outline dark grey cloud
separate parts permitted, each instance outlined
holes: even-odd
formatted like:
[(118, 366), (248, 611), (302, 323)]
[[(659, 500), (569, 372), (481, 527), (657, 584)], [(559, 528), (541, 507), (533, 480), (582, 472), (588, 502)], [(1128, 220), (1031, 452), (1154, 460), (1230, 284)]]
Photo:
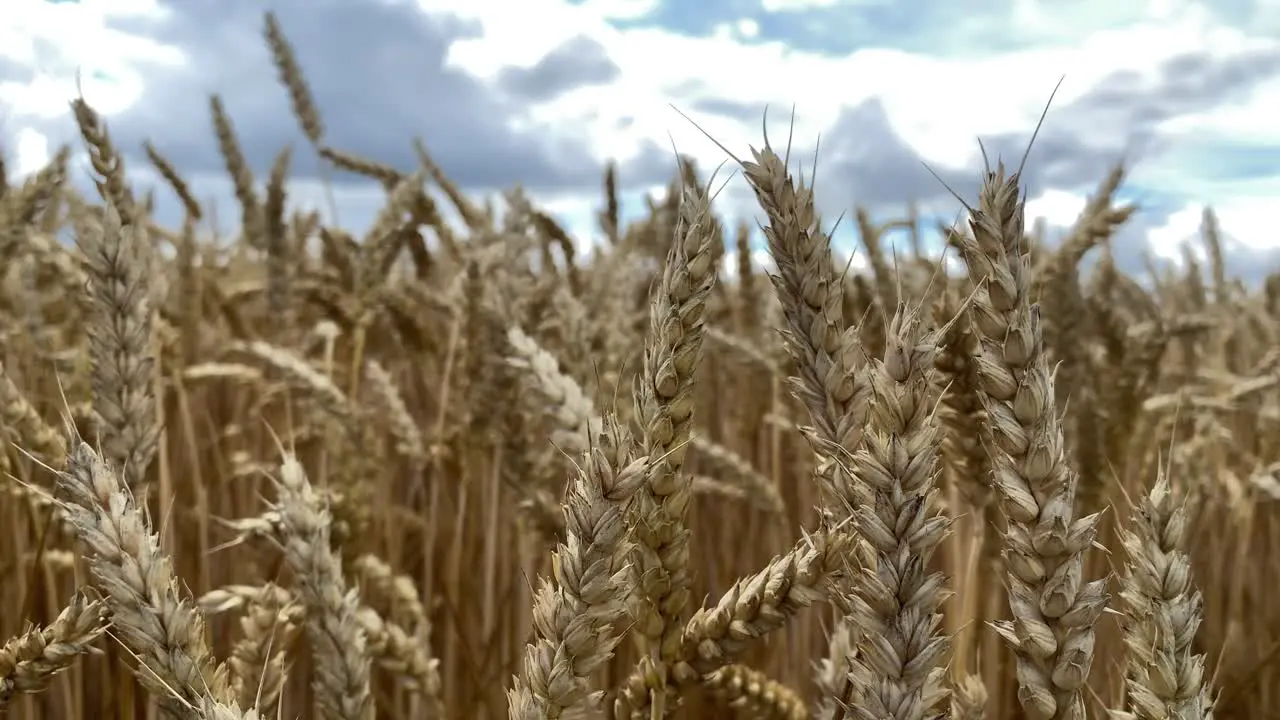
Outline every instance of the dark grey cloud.
[[(940, 197), (946, 190), (929, 173), (922, 163), (921, 157), (895, 131), (879, 98), (871, 98), (842, 111), (831, 130), (825, 133), (818, 149), (819, 164), (815, 190), (820, 204), (847, 207), (857, 204), (874, 207), (890, 204), (899, 205), (912, 199), (921, 200)], [(812, 149), (803, 156), (813, 157)]]
[(697, 115), (708, 114), (721, 116), (746, 122), (758, 121), (766, 111), (767, 107), (764, 103), (743, 101), (731, 98), (707, 97), (703, 96), (691, 102), (687, 111)]
[(599, 42), (584, 36), (575, 36), (542, 58), (539, 62), (528, 68), (506, 68), (499, 75), (499, 86), (511, 96), (525, 100), (539, 102), (552, 100), (570, 90), (585, 86), (607, 84), (617, 79), (621, 69), (609, 58), (605, 49)]
[[(579, 138), (554, 139), (537, 128), (513, 129), (513, 120), (525, 119), (530, 100), (548, 99), (578, 83), (604, 82), (617, 72), (601, 49), (580, 38), (553, 52), (527, 72), (510, 74), (495, 89), (444, 63), (452, 42), (476, 36), (478, 28), (462, 22), (423, 14), (413, 3), (372, 0), (316, 0), (309, 2), (224, 3), (211, 0), (169, 0), (170, 19), (161, 21), (134, 19), (114, 21), (119, 29), (177, 46), (189, 56), (182, 67), (145, 66), (145, 93), (134, 106), (109, 118), (111, 134), (135, 167), (145, 163), (139, 145), (149, 139), (184, 173), (223, 173), (210, 122), (209, 94), (220, 93), (255, 172), (265, 174), (276, 152), (290, 143), (295, 149), (294, 176), (315, 176), (319, 166), (300, 150), (307, 145), (290, 114), (287, 93), (278, 83), (262, 37), (263, 10), (274, 10), (302, 65), (324, 117), (327, 140), (334, 147), (408, 170), (415, 163), (410, 140), (420, 135), (449, 176), (472, 191), (491, 191), (520, 182), (533, 191), (584, 188), (598, 184), (602, 165)], [(654, 167), (647, 163), (623, 168), (620, 176), (631, 183), (650, 182)], [(73, 138), (70, 115), (48, 130), (56, 142)], [(364, 182), (354, 177), (339, 176), (335, 182)]]

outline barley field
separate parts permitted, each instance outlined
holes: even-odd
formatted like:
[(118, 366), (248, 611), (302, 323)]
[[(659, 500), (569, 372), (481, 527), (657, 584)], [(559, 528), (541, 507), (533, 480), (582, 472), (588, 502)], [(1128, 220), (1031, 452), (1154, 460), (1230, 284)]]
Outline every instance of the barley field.
[[(1216, 219), (1206, 212), (1202, 238), (1209, 263), (1132, 277), (1115, 267), (1109, 240), (1136, 210), (1115, 200), (1126, 168), (1112, 169), (1066, 236), (1045, 238), (1027, 227), (1016, 158), (994, 159), (939, 258), (922, 250), (920, 221), (853, 214), (868, 269), (858, 271), (830, 247), (830, 220), (816, 216), (811, 185), (781, 138), (764, 138), (717, 173), (684, 161), (642, 221), (621, 223), (613, 169), (604, 171), (599, 228), (606, 242), (589, 254), (517, 188), (505, 195), (505, 213), (463, 194), (433, 161), (430, 147), (406, 137), (412, 175), (327, 146), (323, 120), (281, 26), (267, 13), (262, 31), (302, 132), (331, 168), (376, 178), (386, 189), (385, 206), (363, 238), (286, 207), (292, 150), (282, 148), (267, 178), (254, 178), (220, 99), (208, 108), (237, 195), (242, 231), (215, 241), (185, 180), (149, 145), (148, 158), (187, 211), (180, 228), (151, 221), (152, 198), (131, 187), (106, 122), (83, 98), (71, 103), (99, 194), (86, 198), (71, 186), (71, 147), (26, 181), (0, 185), (1, 363), (0, 713), (15, 718), (587, 719), (740, 718), (814, 720), (1266, 718), (1280, 716), (1280, 526), (1280, 273), (1256, 288), (1226, 276)], [(770, 261), (764, 270), (750, 263), (749, 228), (718, 220), (715, 191), (731, 171), (754, 190)], [(886, 233), (907, 230), (907, 253), (886, 248)]]

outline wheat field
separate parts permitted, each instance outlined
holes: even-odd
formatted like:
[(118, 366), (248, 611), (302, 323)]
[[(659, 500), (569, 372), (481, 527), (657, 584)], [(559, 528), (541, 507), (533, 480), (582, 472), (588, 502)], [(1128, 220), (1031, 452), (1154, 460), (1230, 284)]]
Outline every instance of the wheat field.
[[(1115, 200), (1126, 168), (1112, 168), (1064, 238), (1026, 228), (1018, 168), (992, 161), (960, 224), (942, 230), (958, 273), (923, 249), (921, 221), (853, 214), (867, 270), (850, 269), (815, 211), (811, 184), (777, 139), (738, 152), (730, 168), (755, 191), (769, 269), (751, 264), (750, 227), (727, 227), (715, 211), (718, 176), (683, 161), (644, 219), (622, 225), (614, 170), (604, 172), (599, 247), (588, 254), (517, 188), (505, 194), (504, 213), (459, 191), (422, 142), (405, 138), (412, 174), (327, 146), (323, 120), (281, 26), (267, 13), (262, 31), (302, 132), (329, 167), (381, 181), (387, 201), (363, 238), (324, 223), (320, 213), (289, 210), (290, 147), (276, 155), (269, 177), (254, 178), (219, 97), (208, 109), (240, 206), (240, 231), (223, 239), (207, 234), (208, 211), (154, 146), (146, 154), (187, 213), (181, 228), (152, 221), (153, 196), (133, 189), (104, 119), (82, 98), (71, 103), (99, 194), (86, 198), (71, 185), (72, 147), (25, 181), (0, 184), (1, 368), (0, 714), (15, 718), (642, 719), (721, 717), (838, 720), (1280, 717), (1280, 523), (1280, 273), (1257, 289), (1226, 275), (1216, 218), (1205, 212), (1204, 257), (1135, 277), (1116, 268), (1109, 242), (1136, 209)], [(893, 251), (886, 236), (906, 230), (910, 252)]]

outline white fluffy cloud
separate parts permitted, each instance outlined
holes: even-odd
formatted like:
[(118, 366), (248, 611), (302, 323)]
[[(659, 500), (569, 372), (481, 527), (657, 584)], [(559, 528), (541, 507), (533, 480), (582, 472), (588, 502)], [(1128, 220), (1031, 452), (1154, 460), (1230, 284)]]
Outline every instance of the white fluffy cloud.
[[(1024, 144), (1058, 78), (1065, 77), (1029, 165), (1031, 212), (1057, 228), (1071, 223), (1097, 179), (1122, 155), (1135, 159), (1127, 181), (1132, 196), (1144, 200), (1136, 235), (1167, 256), (1196, 232), (1204, 203), (1214, 204), (1227, 234), (1244, 247), (1280, 249), (1267, 212), (1280, 171), (1258, 166), (1257, 152), (1280, 149), (1280, 2), (1260, 0), (1225, 11), (1215, 4), (1190, 0), (1151, 0), (1129, 3), (960, 0), (944, 9), (915, 0), (718, 0), (702, 4), (649, 0), (328, 0), (316, 4), (317, 17), (338, 5), (395, 6), (439, 25), (462, 28), (445, 41), (439, 72), (464, 79), (508, 112), (497, 126), (582, 150), (573, 162), (601, 165), (609, 158), (654, 171), (673, 168), (672, 145), (710, 169), (726, 158), (704, 132), (740, 156), (762, 141), (761, 114), (770, 107), (770, 139), (784, 141), (794, 105), (797, 152), (809, 164), (819, 136), (818, 181), (825, 216), (833, 217), (853, 203), (868, 202), (877, 216), (892, 217), (914, 198), (928, 216), (950, 221), (959, 208), (922, 165), (973, 189), (980, 158), (976, 138), (991, 139), (1009, 157)], [(157, 29), (162, 18), (187, 12), (181, 2), (14, 0), (0, 21), (0, 60), (35, 72), (0, 75), (9, 155), (18, 153), (26, 170), (42, 150), (43, 123), (64, 115), (78, 69), (89, 99), (111, 118), (142, 102), (156, 73), (192, 62), (198, 37), (176, 41)], [(490, 173), (499, 184), (524, 183), (582, 237), (593, 237), (599, 186), (583, 178), (543, 189), (513, 161), (507, 178), (499, 165)], [(600, 69), (591, 82), (562, 81), (545, 91), (549, 76), (584, 58), (585, 46)], [(347, 26), (316, 22), (306, 39), (294, 38), (303, 59), (324, 40), (341, 43)], [(739, 177), (723, 199), (730, 215), (754, 212)], [(641, 211), (641, 194), (657, 180), (645, 174), (626, 187), (627, 211)], [(351, 188), (342, 198), (366, 219), (378, 196)], [(258, 32), (252, 13), (225, 22), (248, 22), (246, 33)], [(312, 71), (311, 82), (323, 96), (327, 78)], [(409, 45), (401, 61), (412, 76), (415, 58)], [(237, 122), (242, 135), (252, 136), (256, 126)], [(542, 82), (535, 93), (512, 83)], [(431, 104), (447, 105), (453, 98), (433, 95)], [(273, 73), (262, 65), (263, 93)], [(138, 133), (163, 133), (161, 125)]]

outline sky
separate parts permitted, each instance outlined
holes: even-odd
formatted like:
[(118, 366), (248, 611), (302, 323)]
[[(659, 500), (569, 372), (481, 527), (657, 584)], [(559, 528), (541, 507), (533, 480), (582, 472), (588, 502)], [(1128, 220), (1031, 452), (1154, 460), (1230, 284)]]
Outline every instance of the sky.
[[(1280, 193), (1280, 0), (1156, 0), (1043, 2), (1032, 0), (707, 0), (173, 0), (9, 0), (0, 18), (0, 145), (14, 173), (34, 172), (63, 143), (77, 143), (69, 107), (79, 75), (86, 100), (102, 113), (138, 187), (158, 186), (141, 147), (148, 139), (177, 166), (226, 229), (239, 217), (212, 133), (208, 97), (220, 93), (260, 180), (282, 146), (294, 146), (292, 202), (328, 212), (322, 167), (296, 126), (262, 40), (263, 10), (275, 11), (321, 106), (330, 145), (411, 171), (413, 138), (420, 136), (451, 178), (479, 197), (520, 185), (585, 245), (601, 239), (595, 223), (605, 162), (617, 161), (625, 216), (641, 216), (646, 193), (659, 193), (676, 170), (676, 152), (694, 158), (706, 174), (725, 162), (717, 207), (726, 220), (764, 221), (744, 180), (716, 141), (741, 158), (768, 138), (780, 148), (791, 132), (793, 166), (814, 179), (819, 210), (827, 223), (861, 205), (880, 223), (902, 217), (913, 201), (927, 221), (953, 223), (964, 208), (946, 187), (974, 201), (982, 169), (979, 138), (990, 154), (1016, 166), (1056, 85), (1062, 80), (1024, 169), (1029, 217), (1043, 217), (1053, 238), (1065, 232), (1108, 169), (1123, 158), (1131, 168), (1120, 197), (1141, 209), (1113, 242), (1119, 263), (1140, 273), (1144, 251), (1176, 261), (1187, 242), (1195, 245), (1204, 205), (1214, 207), (1226, 237), (1230, 272), (1254, 280), (1280, 268), (1280, 238), (1271, 219), (1271, 199)], [(338, 222), (358, 232), (369, 224), (384, 195), (380, 187), (351, 174), (332, 175)], [(182, 209), (163, 187), (157, 192), (159, 221), (176, 224)], [(74, 181), (91, 189), (85, 157), (76, 155)], [(853, 250), (852, 222), (843, 222), (833, 242)]]

